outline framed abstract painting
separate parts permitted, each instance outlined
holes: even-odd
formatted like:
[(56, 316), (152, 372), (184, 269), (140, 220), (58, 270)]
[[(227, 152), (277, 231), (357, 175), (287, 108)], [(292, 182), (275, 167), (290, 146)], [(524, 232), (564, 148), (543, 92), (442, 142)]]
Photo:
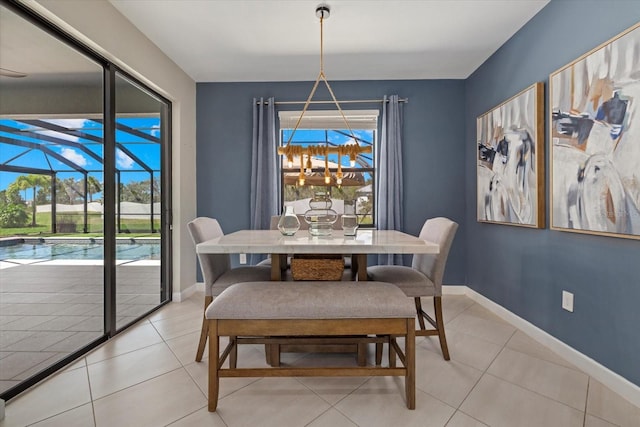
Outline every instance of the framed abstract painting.
[(639, 23), (550, 75), (550, 93), (549, 98), (551, 157), (551, 228), (557, 230), (640, 239), (640, 27)]
[(535, 228), (545, 227), (544, 202), (544, 85), (539, 81), (477, 118), (477, 218), (479, 222), (488, 222)]

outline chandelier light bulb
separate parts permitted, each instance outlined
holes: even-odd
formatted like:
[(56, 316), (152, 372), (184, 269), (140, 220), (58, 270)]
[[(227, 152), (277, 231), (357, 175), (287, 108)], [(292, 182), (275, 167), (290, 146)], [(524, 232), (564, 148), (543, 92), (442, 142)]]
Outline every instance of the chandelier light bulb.
[(306, 164), (306, 171), (304, 171), (308, 174), (310, 174), (313, 172), (312, 167), (311, 156), (308, 156)]
[(325, 162), (324, 179), (325, 184), (329, 185), (331, 182), (331, 176), (329, 172), (328, 161), (328, 156), (329, 154), (327, 149), (324, 154), (325, 158), (324, 157)]
[(337, 177), (336, 180), (336, 184), (338, 185), (342, 185), (342, 179), (341, 177)]

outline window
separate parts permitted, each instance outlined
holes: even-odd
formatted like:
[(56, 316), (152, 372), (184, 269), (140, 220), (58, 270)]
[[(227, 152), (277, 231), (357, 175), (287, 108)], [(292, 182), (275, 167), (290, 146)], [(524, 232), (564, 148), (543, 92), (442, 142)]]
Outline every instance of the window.
[[(333, 209), (339, 214), (345, 213), (345, 206), (352, 206), (361, 226), (372, 226), (375, 222), (375, 149), (370, 153), (358, 154), (353, 165), (348, 156), (340, 157), (336, 154), (311, 157), (311, 169), (307, 168), (307, 159), (303, 159), (305, 179), (304, 185), (300, 185), (298, 181), (301, 168), (301, 156), (294, 156), (292, 164), (281, 160), (282, 205), (293, 205), (296, 213), (301, 214), (309, 209), (308, 202), (315, 193), (320, 192), (330, 194)], [(353, 133), (353, 136), (337, 110), (314, 110), (305, 113), (289, 144), (305, 147), (311, 145), (323, 145), (334, 147), (356, 143), (374, 148), (377, 136), (378, 110), (351, 110), (343, 111)], [(302, 111), (280, 111), (279, 115), (280, 125), (280, 145), (285, 146), (290, 138)], [(341, 185), (336, 175), (340, 169), (343, 175)], [(325, 178), (328, 174), (331, 183), (326, 184)]]

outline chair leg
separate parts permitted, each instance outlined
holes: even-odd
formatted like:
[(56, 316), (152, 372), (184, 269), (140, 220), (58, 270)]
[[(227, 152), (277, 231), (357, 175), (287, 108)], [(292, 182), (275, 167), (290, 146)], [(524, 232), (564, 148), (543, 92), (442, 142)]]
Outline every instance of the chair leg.
[(380, 366), (382, 364), (383, 344), (384, 343), (376, 343), (375, 350), (376, 351), (375, 356), (375, 362), (376, 366)]
[(209, 331), (209, 364), (208, 369), (209, 373), (208, 384), (208, 412), (215, 412), (217, 408), (218, 397), (219, 393), (219, 375), (218, 371), (219, 355), (219, 337), (217, 333), (217, 320), (211, 320), (211, 325), (207, 328)]
[(357, 362), (358, 366), (362, 367), (366, 366), (367, 346), (367, 344), (357, 344)]
[(270, 357), (269, 362), (272, 367), (279, 367), (280, 365), (280, 357), (281, 351), (280, 344), (272, 344), (268, 345), (268, 350), (270, 354)]
[(415, 297), (415, 304), (418, 317), (418, 320), (420, 327), (421, 330), (425, 330), (425, 326), (424, 319), (421, 313), (423, 312), (421, 304), (421, 298), (419, 297)]
[(229, 336), (230, 343), (231, 341), (235, 341), (235, 343), (232, 348), (229, 357), (229, 367), (232, 369), (236, 369), (237, 365), (237, 356), (238, 346), (237, 337), (235, 336)]
[(271, 344), (266, 344), (264, 345), (265, 353), (265, 360), (268, 365), (271, 366)]
[(434, 296), (434, 308), (436, 320), (438, 335), (441, 347), (442, 352), (445, 360), (450, 360), (450, 357), (446, 340), (443, 317), (441, 296)]
[[(421, 313), (423, 312), (421, 304), (421, 297), (415, 297), (415, 303), (418, 320), (421, 330), (425, 330), (425, 324), (424, 319)], [(382, 362), (383, 343), (376, 343), (376, 347), (375, 362), (376, 366), (380, 366)], [(442, 327), (442, 335), (440, 339), (441, 345), (443, 349), (443, 353), (446, 352), (445, 360), (449, 360), (448, 350), (446, 350), (446, 339), (444, 336), (444, 330)], [(440, 311), (440, 317), (442, 317), (442, 313)], [(440, 321), (438, 321), (438, 325), (441, 325)], [(441, 344), (444, 340), (444, 345)]]
[(415, 375), (415, 319), (408, 319), (407, 324), (407, 333), (405, 339), (405, 367), (407, 371), (405, 381), (405, 391), (407, 408), (412, 410), (416, 408)]
[(396, 366), (396, 352), (395, 348), (392, 343), (396, 342), (395, 341), (395, 337), (390, 335), (389, 340), (388, 347), (389, 367), (391, 368), (395, 368)]
[[(203, 320), (200, 338), (196, 354), (196, 359), (195, 357), (196, 362), (200, 362), (202, 359), (207, 340), (208, 334), (209, 323), (203, 313)], [(207, 308), (212, 301), (213, 300), (212, 296), (205, 296), (204, 305), (205, 312)]]

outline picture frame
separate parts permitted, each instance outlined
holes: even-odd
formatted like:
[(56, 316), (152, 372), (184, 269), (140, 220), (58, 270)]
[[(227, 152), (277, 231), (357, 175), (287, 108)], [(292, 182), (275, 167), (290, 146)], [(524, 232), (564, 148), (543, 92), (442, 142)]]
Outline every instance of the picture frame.
[(537, 82), (477, 118), (477, 153), (476, 157), (477, 191), (477, 222), (493, 223), (535, 228), (545, 228), (544, 166), (544, 83)]
[(549, 114), (551, 229), (555, 230), (625, 238), (640, 239), (640, 22), (549, 75)]

